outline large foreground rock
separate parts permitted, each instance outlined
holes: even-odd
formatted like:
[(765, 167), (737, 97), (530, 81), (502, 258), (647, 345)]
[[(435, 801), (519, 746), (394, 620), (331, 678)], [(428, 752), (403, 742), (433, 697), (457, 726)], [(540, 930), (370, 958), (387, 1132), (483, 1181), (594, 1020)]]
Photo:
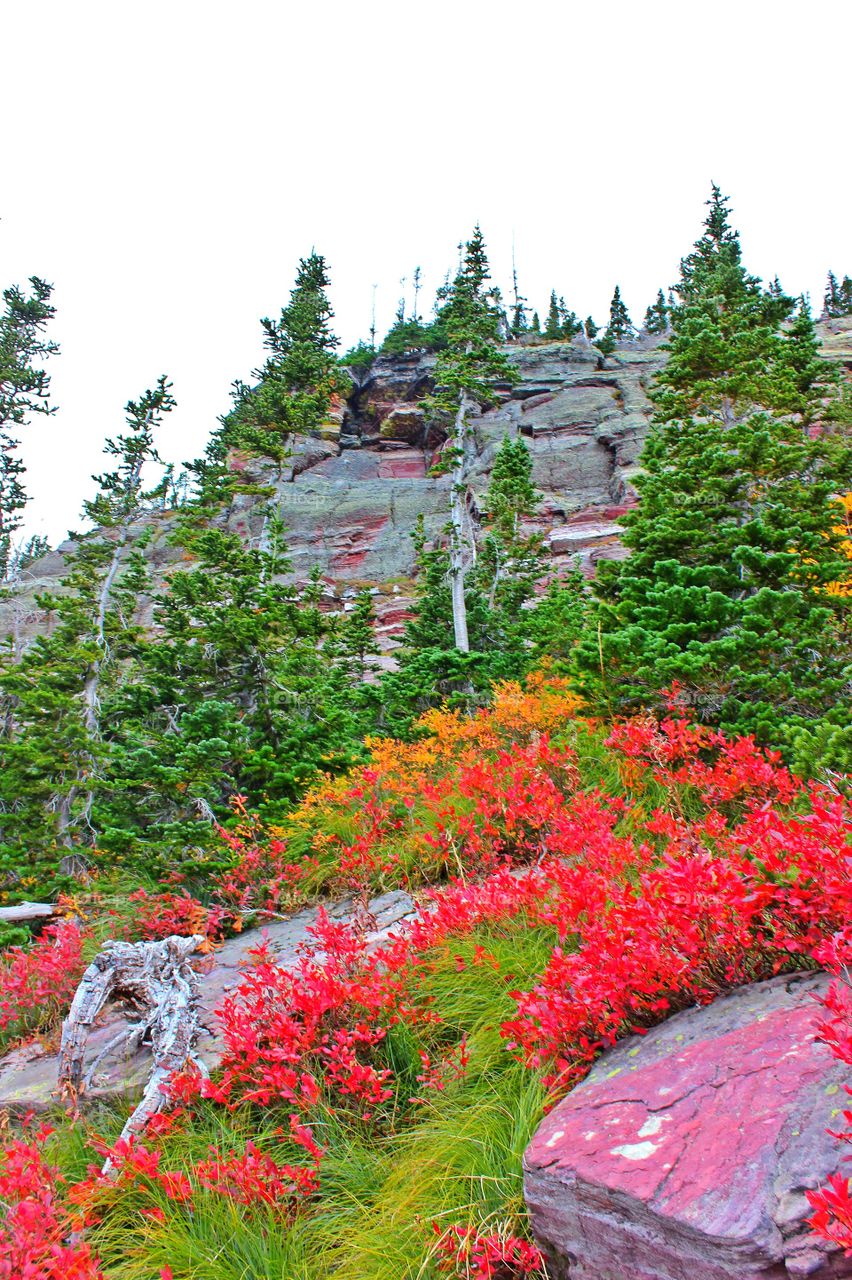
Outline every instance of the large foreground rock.
[(841, 1146), (825, 1130), (839, 1127), (845, 1069), (814, 1036), (815, 996), (828, 986), (826, 975), (802, 974), (745, 987), (711, 1005), (681, 1013), (643, 1037), (633, 1037), (603, 1056), (588, 1078), (548, 1114), (525, 1155), (525, 1191), (536, 1238), (548, 1257), (551, 1275), (558, 1280), (782, 1280), (808, 1276), (816, 1280), (852, 1276), (852, 1261), (821, 1245), (803, 1222), (809, 1211), (803, 1190), (818, 1186), (841, 1167)]

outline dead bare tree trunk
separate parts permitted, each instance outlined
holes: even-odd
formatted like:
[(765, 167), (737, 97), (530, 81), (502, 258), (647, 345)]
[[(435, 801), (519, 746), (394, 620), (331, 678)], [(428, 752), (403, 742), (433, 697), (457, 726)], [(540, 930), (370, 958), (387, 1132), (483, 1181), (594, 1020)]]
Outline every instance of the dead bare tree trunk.
[[(106, 1057), (122, 1048), (135, 1048), (150, 1038), (153, 1059), (152, 1070), (142, 1096), (119, 1135), (124, 1140), (142, 1131), (150, 1118), (169, 1104), (161, 1086), (190, 1060), (206, 1075), (206, 1068), (193, 1049), (198, 1035), (198, 980), (188, 960), (204, 940), (202, 934), (189, 937), (172, 936), (158, 941), (133, 943), (109, 941), (84, 973), (63, 1026), (58, 1075), (60, 1090), (74, 1097), (80, 1096), (91, 1082), (97, 1068)], [(91, 1028), (99, 1012), (110, 999), (120, 997), (132, 1003), (140, 1018), (113, 1038), (84, 1072), (84, 1055)], [(107, 1161), (102, 1172), (110, 1173), (111, 1163)]]
[(465, 476), (467, 444), (466, 440), (468, 401), (466, 391), (461, 391), (455, 420), (453, 436), (454, 463), (451, 475), (451, 489), (450, 512), (451, 517), (450, 562), (454, 637), (456, 649), (467, 653), (470, 649), (467, 622), (465, 591), (465, 577), (470, 562), (466, 554), (472, 535), (465, 530), (467, 512)]

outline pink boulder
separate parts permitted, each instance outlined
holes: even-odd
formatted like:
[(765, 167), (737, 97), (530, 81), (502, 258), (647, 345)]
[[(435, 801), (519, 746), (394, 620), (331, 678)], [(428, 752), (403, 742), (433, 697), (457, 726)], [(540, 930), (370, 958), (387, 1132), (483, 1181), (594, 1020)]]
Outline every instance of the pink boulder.
[(592, 1073), (546, 1117), (525, 1154), (525, 1192), (535, 1237), (547, 1257), (550, 1277), (559, 1280), (787, 1280), (790, 1276), (829, 1280), (852, 1276), (852, 1259), (816, 1239), (804, 1221), (810, 1211), (804, 1193), (841, 1169), (841, 1144), (826, 1131), (840, 1127), (847, 1070), (815, 1037), (815, 1000), (828, 986), (826, 975), (809, 973), (778, 978), (737, 990), (708, 1006), (682, 1012), (643, 1036), (630, 1038), (602, 1056)]

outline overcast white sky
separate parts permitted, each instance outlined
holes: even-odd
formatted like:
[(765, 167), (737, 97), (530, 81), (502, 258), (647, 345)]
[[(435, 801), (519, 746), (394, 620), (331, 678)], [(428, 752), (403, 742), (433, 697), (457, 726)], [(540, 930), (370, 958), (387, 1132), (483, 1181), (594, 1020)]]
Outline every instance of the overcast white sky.
[(422, 265), (428, 301), (476, 220), (482, 223), (497, 282), (509, 292), (513, 234), (522, 291), (543, 311), (552, 286), (580, 313), (604, 318), (615, 282), (637, 320), (699, 234), (711, 177), (732, 197), (748, 268), (820, 303), (827, 268), (852, 273), (852, 180), (848, 68), (852, 13), (850, 0), (654, 0), (560, 1), (432, 0), (428, 3), (154, 0), (0, 0), (4, 134), (0, 184), (0, 286), (38, 274), (54, 282), (60, 356), (52, 362), (55, 418), (37, 421), (27, 433), (31, 526), (57, 540), (76, 525), (105, 436), (122, 427), (122, 405), (167, 372), (178, 401), (161, 446), (177, 462), (199, 455), (236, 377), (246, 378), (261, 358), (259, 317), (277, 313), (288, 296), (299, 257), (315, 246), (329, 261), (338, 332), (345, 346), (368, 333), (374, 283), (380, 333), (391, 323), (403, 278)]

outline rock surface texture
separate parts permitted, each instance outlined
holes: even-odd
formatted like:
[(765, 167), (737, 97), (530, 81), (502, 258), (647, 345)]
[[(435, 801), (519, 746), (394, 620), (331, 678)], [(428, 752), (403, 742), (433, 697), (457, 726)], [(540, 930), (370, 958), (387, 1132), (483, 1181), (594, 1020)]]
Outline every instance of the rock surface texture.
[[(335, 398), (328, 421), (312, 436), (293, 436), (288, 443), (289, 456), (280, 474), (263, 460), (233, 451), (228, 465), (246, 483), (218, 520), (255, 547), (262, 542), (268, 503), (278, 508), (285, 522), (294, 579), (302, 582), (318, 566), (326, 583), (325, 609), (342, 610), (349, 593), (364, 585), (376, 587), (380, 647), (390, 651), (398, 640), (410, 602), (415, 549), (410, 535), (422, 514), (428, 538), (442, 537), (448, 520), (450, 481), (447, 475), (430, 474), (446, 435), (439, 422), (428, 421), (419, 403), (430, 390), (434, 355), (379, 356), (368, 373), (350, 373), (352, 385), (347, 398)], [(496, 406), (472, 422), (475, 457), (468, 476), (474, 508), (481, 507), (497, 451), (505, 435), (518, 432), (527, 440), (533, 460), (533, 479), (543, 498), (534, 525), (544, 535), (556, 568), (577, 563), (591, 576), (599, 561), (624, 557), (619, 519), (637, 501), (632, 480), (650, 423), (649, 389), (665, 358), (660, 339), (646, 335), (620, 346), (608, 359), (583, 339), (506, 347), (519, 372), (519, 384), (503, 391)], [(64, 555), (75, 548), (70, 541), (24, 570), (18, 590), (0, 601), (0, 635), (14, 635), (21, 649), (52, 624), (35, 597), (55, 590), (65, 570)], [(146, 557), (156, 586), (183, 557), (171, 541), (175, 513), (165, 510), (145, 517)], [(852, 370), (852, 318), (819, 323), (824, 354), (846, 371)], [(139, 622), (150, 626), (154, 609), (150, 598), (141, 604)]]
[[(446, 436), (440, 424), (428, 422), (418, 403), (430, 389), (434, 355), (379, 357), (368, 375), (355, 382), (346, 401), (335, 402), (339, 428), (289, 440), (289, 457), (280, 475), (261, 459), (233, 452), (228, 465), (246, 484), (220, 516), (221, 523), (254, 546), (262, 540), (267, 504), (271, 501), (284, 518), (294, 579), (302, 582), (318, 566), (327, 584), (328, 609), (342, 609), (348, 590), (371, 584), (379, 589), (375, 608), (384, 627), (385, 603), (391, 616), (378, 638), (382, 647), (392, 647), (404, 623), (404, 606), (410, 602), (415, 550), (411, 535), (421, 514), (429, 537), (442, 537), (449, 514), (450, 478), (429, 474)], [(663, 360), (655, 338), (622, 347), (609, 360), (583, 341), (508, 348), (522, 380), (473, 423), (476, 459), (468, 480), (476, 504), (487, 491), (493, 460), (505, 434), (522, 433), (533, 456), (535, 482), (544, 499), (536, 526), (547, 536), (568, 527), (566, 538), (548, 542), (556, 562), (578, 559), (589, 573), (598, 559), (621, 555), (617, 519), (634, 501), (630, 482), (649, 423), (648, 384)], [(0, 602), (0, 634), (14, 633), (23, 647), (51, 622), (35, 599), (39, 592), (54, 591), (65, 569), (64, 554), (74, 549), (70, 541), (25, 570), (16, 596)], [(145, 554), (156, 584), (183, 560), (171, 542), (173, 513), (161, 512), (146, 518), (149, 536)], [(144, 602), (140, 622), (151, 625), (151, 600)]]
[(604, 1054), (589, 1077), (552, 1110), (539, 1129), (525, 1155), (525, 1192), (536, 1239), (545, 1252), (552, 1280), (785, 1280), (791, 1276), (825, 1280), (852, 1276), (852, 1260), (818, 1242), (803, 1221), (809, 1212), (803, 1190), (820, 1185), (841, 1166), (840, 1144), (825, 1131), (838, 1127), (848, 1069), (814, 1039), (815, 997), (829, 985), (825, 974), (802, 974), (744, 987), (710, 1005), (680, 1013), (644, 1036), (631, 1038)]
[[(264, 930), (252, 929), (225, 942), (209, 956), (199, 956), (194, 964), (198, 971), (200, 1033), (194, 1050), (209, 1068), (215, 1068), (221, 1060), (223, 1041), (216, 1011), (226, 995), (238, 985), (243, 968), (252, 963), (250, 953), (265, 936), (278, 963), (284, 968), (295, 963), (302, 947), (312, 939), (307, 929), (316, 921), (317, 908), (306, 908), (287, 919), (273, 921)], [(16, 1111), (44, 1109), (57, 1100), (59, 1054), (34, 1042), (18, 1048), (0, 1060), (0, 1107)], [(96, 1070), (86, 1094), (92, 1098), (107, 1098), (140, 1093), (152, 1070), (151, 1049), (144, 1044), (129, 1052), (106, 1055)], [(103, 1010), (86, 1040), (86, 1059), (80, 1074), (85, 1076), (100, 1055), (120, 1033), (138, 1020), (132, 1008), (112, 1005)], [(376, 927), (368, 936), (368, 945), (375, 946), (416, 913), (412, 899), (402, 891), (391, 891), (372, 900), (369, 907)], [(331, 919), (345, 919), (350, 915), (352, 904), (344, 900), (328, 908)]]

